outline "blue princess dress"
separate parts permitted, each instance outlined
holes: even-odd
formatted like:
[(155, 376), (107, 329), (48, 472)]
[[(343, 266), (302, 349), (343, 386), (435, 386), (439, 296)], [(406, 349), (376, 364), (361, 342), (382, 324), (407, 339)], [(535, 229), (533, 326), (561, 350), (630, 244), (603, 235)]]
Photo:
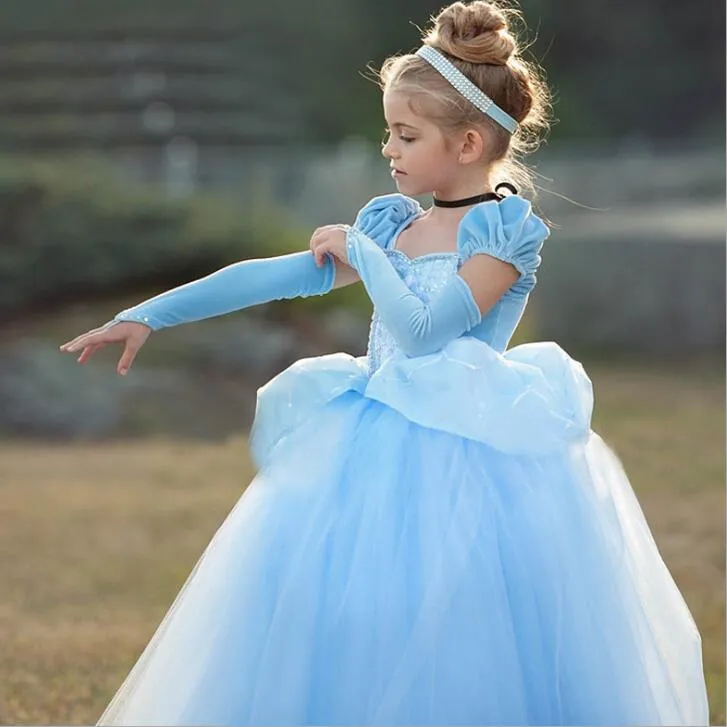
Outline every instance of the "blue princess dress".
[(554, 343), (532, 343), (505, 350), (533, 286), (546, 228), (520, 197), (477, 205), (462, 220), (456, 253), (429, 254), (411, 260), (395, 247), (396, 237), (422, 211), (416, 202), (397, 194), (374, 199), (360, 213), (354, 227), (378, 244), (409, 289), (425, 301), (436, 295), (467, 259), (481, 252), (513, 263), (521, 278), (477, 326), (431, 355), (406, 356), (374, 310), (367, 357), (356, 358), (340, 353), (298, 361), (260, 389), (251, 446), (260, 470), (213, 538), (142, 655), (98, 724), (176, 725), (707, 725), (708, 715), (699, 633), (654, 541), (619, 461), (590, 427), (593, 391), (583, 368)]

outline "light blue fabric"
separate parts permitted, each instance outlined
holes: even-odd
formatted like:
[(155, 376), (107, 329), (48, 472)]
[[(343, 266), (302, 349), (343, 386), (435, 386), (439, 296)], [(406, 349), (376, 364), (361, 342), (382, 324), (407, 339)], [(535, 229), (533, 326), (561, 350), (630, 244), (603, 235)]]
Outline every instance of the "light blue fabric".
[[(477, 205), (466, 213), (460, 223), (457, 240), (457, 252), (460, 266), (475, 254), (486, 254), (512, 264), (520, 274), (520, 278), (512, 287), (466, 334), (488, 343), (495, 351), (504, 352), (524, 312), (530, 292), (536, 284), (536, 271), (541, 262), (540, 251), (549, 234), (547, 226), (534, 214), (530, 202), (513, 194), (500, 202), (492, 201)], [(384, 250), (394, 250), (399, 233), (424, 212), (417, 202), (400, 194), (392, 194), (374, 198), (360, 211), (354, 224), (356, 228), (372, 239)]]
[(384, 252), (368, 237), (354, 227), (347, 232), (347, 250), (348, 262), (358, 273), (379, 315), (403, 352), (411, 356), (419, 356), (439, 350), (443, 345), (467, 332), (481, 321), (481, 315), (468, 284), (457, 275), (451, 277), (449, 282), (431, 303), (424, 302), (411, 291), (397, 273)]
[[(584, 368), (554, 343), (531, 343), (501, 353), (470, 333), (449, 342), (434, 354), (407, 356), (375, 310), (367, 356), (356, 358), (340, 353), (297, 361), (260, 389), (251, 445), (259, 470), (209, 544), (145, 650), (98, 724), (151, 725), (708, 725), (708, 712), (699, 632), (661, 557), (619, 460), (590, 428), (593, 392)], [(427, 305), (445, 289), (461, 263), (459, 254), (436, 254), (411, 260), (391, 247), (396, 233), (417, 212), (412, 202), (395, 198), (359, 216), (358, 224), (376, 241), (392, 270)], [(536, 266), (539, 232), (524, 244), (536, 225), (499, 208), (472, 217), (461, 250), (490, 250), (519, 262), (526, 285)], [(515, 284), (510, 296), (528, 295)]]
[(372, 198), (358, 213), (354, 222), (354, 226), (376, 242), (382, 249), (388, 249), (398, 233), (412, 222), (415, 218), (423, 213), (423, 209), (417, 201), (398, 193), (393, 193)]
[(318, 267), (311, 252), (303, 252), (263, 259), (253, 259), (235, 263), (205, 277), (167, 291), (121, 312), (114, 317), (113, 321), (132, 321), (142, 323), (154, 330), (218, 316), (271, 301), (326, 294), (333, 288), (335, 274), (335, 268), (331, 259), (327, 259), (322, 267)]
[[(597, 436), (559, 456), (512, 455), (438, 429), (416, 425), (392, 407), (350, 390), (315, 411), (283, 440), (273, 458), (253, 480), (216, 533), (153, 638), (98, 724), (128, 725), (708, 725), (699, 633), (659, 553), (619, 462)], [(491, 404), (493, 417), (510, 407), (509, 398)], [(212, 478), (199, 487), (216, 486)]]
[(440, 352), (420, 357), (411, 357), (399, 351), (386, 358), (378, 369), (372, 372), (365, 357), (357, 358), (341, 353), (299, 360), (259, 389), (256, 415), (251, 437), (251, 448), (256, 464), (261, 467), (276, 457), (276, 447), (290, 432), (303, 425), (330, 402), (350, 390), (390, 406), (412, 422), (486, 444), (500, 452), (531, 456), (557, 456), (588, 440), (593, 403), (592, 384), (580, 363), (572, 359), (555, 343), (541, 342), (517, 346), (503, 356), (482, 342), (466, 337), (451, 342)]
[(517, 196), (511, 196), (498, 203), (493, 202), (475, 206), (461, 221), (458, 237), (458, 249), (462, 265), (473, 255), (487, 254), (512, 264), (520, 273), (520, 278), (469, 334), (487, 343), (498, 352), (505, 351), (526, 307), (529, 295), (536, 283), (536, 271), (541, 262), (540, 251), (549, 234), (547, 226), (533, 213), (529, 202)]

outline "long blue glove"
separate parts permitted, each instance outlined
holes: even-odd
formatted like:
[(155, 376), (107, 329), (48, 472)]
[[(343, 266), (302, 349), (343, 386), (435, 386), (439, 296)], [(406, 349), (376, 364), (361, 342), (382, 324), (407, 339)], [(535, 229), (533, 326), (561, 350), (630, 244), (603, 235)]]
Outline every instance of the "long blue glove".
[(445, 344), (467, 332), (481, 322), (481, 314), (469, 286), (459, 275), (455, 275), (435, 299), (426, 304), (410, 291), (398, 274), (381, 248), (362, 232), (354, 228), (348, 228), (346, 242), (349, 263), (358, 273), (383, 323), (394, 337), (404, 353), (410, 356), (420, 356), (440, 350)]
[(317, 267), (311, 251), (304, 252), (263, 259), (253, 259), (232, 264), (205, 277), (169, 290), (117, 314), (111, 322), (130, 321), (142, 323), (154, 330), (213, 317), (221, 315), (271, 301), (326, 294), (332, 289), (335, 277), (335, 265), (329, 257), (321, 268)]

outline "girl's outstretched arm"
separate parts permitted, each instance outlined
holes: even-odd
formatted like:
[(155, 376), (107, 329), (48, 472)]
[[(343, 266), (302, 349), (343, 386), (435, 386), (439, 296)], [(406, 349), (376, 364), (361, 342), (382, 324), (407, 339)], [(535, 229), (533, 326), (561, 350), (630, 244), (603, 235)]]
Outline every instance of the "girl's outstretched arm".
[(78, 361), (83, 364), (98, 350), (112, 343), (121, 343), (125, 348), (117, 367), (120, 375), (127, 372), (139, 350), (153, 330), (221, 315), (270, 301), (325, 294), (335, 287), (342, 287), (358, 280), (357, 274), (346, 264), (329, 256), (317, 262), (310, 250), (271, 258), (248, 260), (230, 265), (207, 276), (165, 292), (121, 312), (105, 325), (82, 334), (62, 345), (59, 350), (68, 353), (80, 353)]
[(131, 321), (143, 324), (154, 330), (218, 316), (271, 301), (326, 294), (334, 287), (335, 269), (333, 261), (328, 259), (322, 267), (317, 266), (311, 253), (305, 251), (277, 257), (247, 260), (232, 264), (205, 277), (169, 290), (117, 314), (112, 321)]

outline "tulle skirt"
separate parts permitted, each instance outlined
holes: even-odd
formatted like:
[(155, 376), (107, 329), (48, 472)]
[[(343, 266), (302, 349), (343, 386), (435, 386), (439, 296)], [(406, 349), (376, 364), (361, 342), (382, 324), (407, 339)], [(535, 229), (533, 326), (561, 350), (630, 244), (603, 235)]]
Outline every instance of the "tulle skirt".
[(270, 437), (270, 412), (259, 412), (256, 452), (261, 469), (216, 533), (152, 639), (98, 724), (168, 725), (707, 725), (708, 713), (698, 630), (658, 551), (620, 463), (598, 436), (590, 431), (550, 451), (503, 451), (510, 449), (423, 424), (357, 386), (341, 387), (300, 416), (301, 406), (288, 380), (274, 383), (276, 436)]

